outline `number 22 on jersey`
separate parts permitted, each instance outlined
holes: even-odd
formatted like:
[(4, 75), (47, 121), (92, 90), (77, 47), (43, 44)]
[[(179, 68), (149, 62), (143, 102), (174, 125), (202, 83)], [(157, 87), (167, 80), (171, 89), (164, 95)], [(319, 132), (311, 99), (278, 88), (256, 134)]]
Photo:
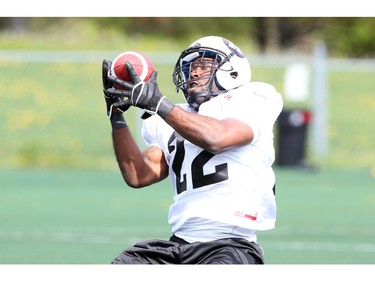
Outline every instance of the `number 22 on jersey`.
[[(215, 155), (203, 149), (192, 161), (190, 171), (191, 172), (192, 186), (193, 189), (202, 187), (224, 181), (228, 179), (228, 163), (222, 163), (215, 166), (215, 172), (205, 175), (203, 171), (204, 166), (208, 163), (208, 161), (215, 157)], [(176, 176), (176, 180), (175, 184), (177, 195), (187, 190), (187, 174), (181, 174), (182, 165), (185, 159), (185, 139), (180, 135), (176, 132), (173, 132), (168, 142), (168, 149), (171, 154), (175, 149), (175, 156), (172, 165), (172, 169)]]

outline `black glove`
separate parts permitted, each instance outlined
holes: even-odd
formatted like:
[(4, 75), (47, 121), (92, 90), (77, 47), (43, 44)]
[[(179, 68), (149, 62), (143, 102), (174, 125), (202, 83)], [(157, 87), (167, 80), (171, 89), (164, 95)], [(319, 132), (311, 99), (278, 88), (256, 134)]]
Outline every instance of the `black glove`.
[(111, 118), (112, 114), (115, 113), (122, 113), (126, 111), (130, 106), (130, 104), (124, 100), (124, 98), (120, 96), (116, 96), (109, 93), (108, 90), (113, 87), (113, 83), (108, 79), (108, 72), (111, 66), (112, 62), (108, 60), (104, 59), (102, 65), (102, 74), (103, 92), (107, 107), (107, 114), (108, 118)]
[(162, 95), (158, 87), (157, 80), (157, 73), (155, 70), (152, 74), (148, 82), (145, 82), (140, 79), (132, 64), (130, 62), (126, 62), (125, 66), (127, 70), (132, 81), (132, 83), (127, 82), (116, 77), (109, 75), (108, 78), (112, 83), (116, 83), (122, 86), (125, 90), (120, 90), (111, 88), (106, 91), (113, 96), (120, 96), (128, 98), (126, 101), (127, 102), (134, 106), (144, 109), (148, 114), (152, 115), (158, 113), (164, 120), (175, 105), (168, 101), (165, 96)]
[(131, 105), (121, 97), (112, 95), (107, 91), (113, 87), (113, 83), (108, 79), (108, 72), (111, 66), (111, 61), (104, 59), (102, 63), (102, 76), (103, 92), (106, 103), (107, 111), (107, 116), (110, 120), (112, 125), (113, 130), (119, 129), (119, 128), (127, 126), (122, 113), (126, 111)]

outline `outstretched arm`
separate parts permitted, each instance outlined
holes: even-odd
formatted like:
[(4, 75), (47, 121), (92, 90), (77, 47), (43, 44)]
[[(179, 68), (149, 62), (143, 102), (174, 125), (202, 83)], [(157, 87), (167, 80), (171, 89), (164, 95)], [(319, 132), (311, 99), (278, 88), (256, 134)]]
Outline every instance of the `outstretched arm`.
[(127, 62), (126, 66), (134, 83), (129, 83), (118, 79), (118, 78), (109, 76), (110, 80), (123, 86), (125, 90), (110, 89), (110, 93), (116, 96), (121, 96), (127, 98), (129, 103), (142, 109), (151, 114), (157, 114), (161, 117), (182, 136), (191, 142), (204, 149), (213, 153), (217, 153), (233, 147), (244, 145), (250, 143), (253, 139), (254, 135), (250, 126), (238, 120), (229, 118), (221, 120), (187, 112), (171, 103), (166, 97), (162, 95), (158, 87), (157, 80), (157, 74), (155, 71), (148, 82), (141, 81), (131, 64)]
[(123, 115), (123, 112), (127, 111), (131, 105), (129, 101), (120, 96), (115, 96), (110, 93), (113, 85), (111, 81), (108, 78), (108, 71), (111, 66), (111, 61), (103, 60), (102, 67), (102, 77), (104, 98), (106, 102), (107, 116), (110, 121), (112, 128), (113, 147), (120, 170), (125, 181), (130, 186), (136, 188), (146, 186), (163, 179), (167, 176), (168, 171), (166, 163), (161, 150), (155, 147), (148, 148), (142, 153), (133, 138)]

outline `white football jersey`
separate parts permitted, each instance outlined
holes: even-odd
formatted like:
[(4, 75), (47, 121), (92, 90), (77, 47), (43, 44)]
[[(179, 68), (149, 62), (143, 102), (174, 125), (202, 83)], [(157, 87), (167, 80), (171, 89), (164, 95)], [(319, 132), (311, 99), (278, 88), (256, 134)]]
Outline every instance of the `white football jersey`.
[[(255, 230), (265, 230), (274, 228), (276, 219), (276, 205), (273, 190), (275, 183), (275, 177), (272, 167), (275, 157), (273, 141), (273, 126), (282, 109), (283, 104), (281, 96), (272, 85), (260, 82), (252, 82), (247, 85), (231, 90), (212, 99), (202, 104), (199, 109), (199, 114), (212, 117), (220, 120), (228, 117), (238, 119), (248, 124), (254, 132), (254, 138), (251, 144), (246, 145), (215, 154), (206, 151), (183, 138), (159, 116), (155, 115), (145, 120), (142, 129), (142, 134), (147, 145), (155, 145), (162, 150), (169, 167), (169, 174), (174, 190), (174, 202), (170, 207), (168, 219), (174, 234), (190, 242), (199, 241), (207, 241), (230, 237), (242, 237), (252, 241), (256, 241)], [(187, 104), (179, 104), (186, 110), (193, 111)]]

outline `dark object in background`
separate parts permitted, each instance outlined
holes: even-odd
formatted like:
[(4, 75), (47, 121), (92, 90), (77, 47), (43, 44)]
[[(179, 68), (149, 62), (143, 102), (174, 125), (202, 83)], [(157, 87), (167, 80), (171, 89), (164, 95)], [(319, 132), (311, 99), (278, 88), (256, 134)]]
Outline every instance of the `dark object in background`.
[(278, 140), (277, 151), (276, 164), (280, 166), (291, 166), (307, 168), (309, 166), (306, 162), (305, 158), (307, 138), (308, 128), (312, 117), (310, 112), (306, 110), (295, 109), (293, 110), (283, 110), (279, 116), (277, 122), (278, 129), (277, 134)]

